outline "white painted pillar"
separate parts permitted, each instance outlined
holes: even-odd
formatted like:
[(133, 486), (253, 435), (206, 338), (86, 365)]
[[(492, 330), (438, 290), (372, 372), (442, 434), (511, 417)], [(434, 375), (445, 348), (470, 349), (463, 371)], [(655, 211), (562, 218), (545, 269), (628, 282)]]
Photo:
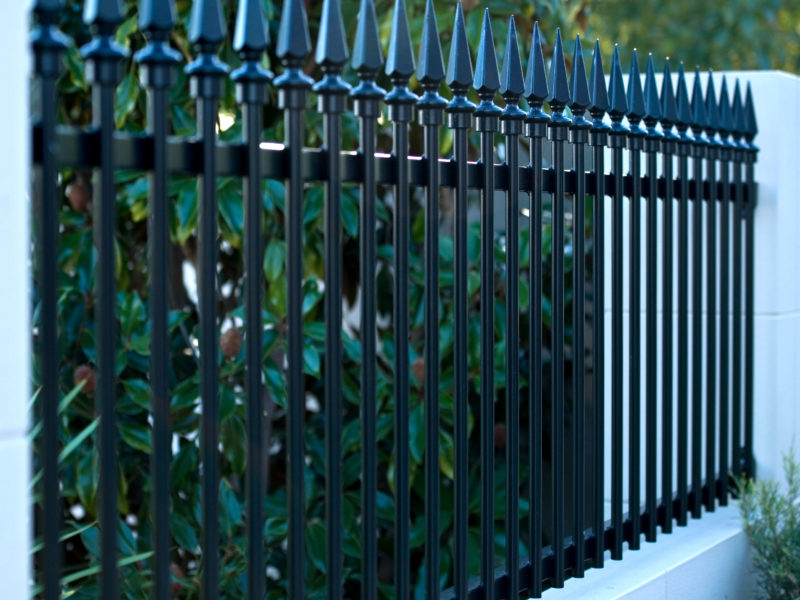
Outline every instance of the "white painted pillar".
[(782, 454), (789, 450), (794, 439), (796, 457), (800, 457), (800, 196), (800, 163), (798, 159), (798, 133), (800, 129), (800, 77), (779, 71), (753, 71), (735, 73), (742, 83), (751, 82), (757, 122), (759, 130), (754, 142), (760, 149), (755, 169), (759, 192), (755, 221), (755, 259), (754, 450), (758, 477), (783, 479)]
[(28, 106), (30, 62), (28, 47), (29, 23), (27, 2), (0, 2), (0, 21), (3, 25), (3, 34), (0, 39), (0, 79), (4, 85), (4, 92), (0, 96), (0, 113), (3, 119), (4, 141), (0, 146), (0, 204), (3, 214), (0, 224), (0, 243), (3, 258), (0, 262), (0, 281), (4, 282), (0, 299), (0, 415), (0, 529), (2, 536), (0, 547), (0, 564), (2, 568), (2, 596), (9, 598), (27, 598), (29, 585), (31, 514), (28, 488), (30, 477), (30, 448), (26, 438), (29, 425), (27, 406), (30, 396), (29, 378), (31, 354), (29, 335), (29, 304), (30, 300), (28, 236), (30, 203), (30, 159)]

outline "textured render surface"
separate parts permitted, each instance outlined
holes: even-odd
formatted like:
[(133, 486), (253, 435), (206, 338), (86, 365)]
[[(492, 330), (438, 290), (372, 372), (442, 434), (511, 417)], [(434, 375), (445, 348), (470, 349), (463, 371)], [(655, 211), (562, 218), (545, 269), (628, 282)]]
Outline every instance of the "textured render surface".
[(3, 596), (9, 598), (26, 598), (28, 594), (30, 532), (28, 487), (30, 455), (27, 442), (29, 386), (29, 363), (31, 355), (29, 344), (28, 225), (29, 201), (28, 76), (30, 67), (27, 38), (29, 33), (28, 2), (1, 2), (0, 19), (4, 27), (4, 34), (0, 38), (0, 55), (15, 58), (0, 62), (0, 78), (10, 92), (0, 95), (0, 113), (3, 117), (6, 139), (13, 142), (0, 145), (0, 202), (5, 216), (0, 222), (0, 237), (4, 258), (0, 263), (0, 279), (4, 284), (4, 293), (0, 295), (0, 382), (2, 389), (0, 400), (0, 456), (0, 525), (2, 543), (0, 549)]
[(675, 528), (674, 533), (660, 536), (656, 544), (643, 543), (641, 550), (626, 552), (622, 561), (607, 560), (603, 570), (588, 570), (584, 579), (569, 579), (562, 590), (551, 589), (543, 594), (544, 599), (557, 600), (622, 600), (656, 600), (677, 598), (681, 600), (745, 600), (753, 597), (753, 581), (749, 569), (748, 543), (740, 525), (738, 507), (734, 505), (704, 515), (702, 519), (690, 521), (689, 526)]
[(782, 478), (781, 456), (795, 442), (795, 453), (800, 452), (800, 279), (800, 237), (796, 228), (800, 218), (800, 205), (797, 194), (800, 187), (796, 133), (800, 127), (800, 77), (776, 71), (740, 73), (740, 78), (751, 83), (759, 131), (756, 142), (761, 149), (755, 173), (759, 186), (759, 202), (755, 224), (755, 384), (754, 388), (755, 418), (754, 442), (758, 477)]

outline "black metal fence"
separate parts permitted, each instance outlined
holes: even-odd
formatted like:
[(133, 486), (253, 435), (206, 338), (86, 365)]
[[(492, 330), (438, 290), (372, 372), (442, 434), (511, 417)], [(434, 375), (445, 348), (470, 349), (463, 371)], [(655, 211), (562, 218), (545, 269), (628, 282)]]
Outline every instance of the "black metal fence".
[[(412, 572), (424, 568), (425, 597), (489, 599), (533, 596), (603, 563), (606, 550), (616, 559), (645, 540), (729, 501), (729, 474), (752, 474), (754, 179), (756, 124), (749, 85), (743, 102), (737, 81), (731, 98), (724, 78), (718, 99), (711, 77), (703, 95), (697, 71), (691, 97), (681, 64), (675, 90), (668, 60), (659, 92), (651, 56), (642, 89), (635, 50), (626, 90), (616, 47), (608, 91), (598, 42), (588, 82), (578, 39), (569, 80), (558, 31), (548, 77), (536, 26), (524, 77), (512, 18), (500, 73), (487, 11), (474, 72), (460, 3), (446, 71), (430, 1), (416, 67), (402, 0), (398, 0), (385, 67), (371, 0), (362, 0), (352, 60), (361, 82), (352, 91), (340, 76), (348, 52), (338, 0), (325, 0), (316, 57), (324, 75), (316, 84), (301, 70), (312, 48), (302, 1), (285, 0), (276, 50), (284, 69), (275, 79), (259, 63), (268, 41), (260, 2), (240, 0), (234, 44), (244, 63), (232, 75), (245, 119), (241, 144), (217, 140), (218, 99), (227, 68), (214, 55), (225, 33), (218, 1), (196, 0), (189, 35), (198, 53), (187, 69), (197, 109), (197, 137), (169, 138), (167, 100), (176, 58), (168, 43), (173, 19), (169, 1), (142, 0), (139, 19), (149, 43), (137, 56), (148, 93), (148, 132), (139, 136), (115, 131), (114, 98), (123, 51), (113, 40), (123, 14), (116, 0), (87, 2), (85, 19), (96, 35), (82, 50), (93, 92), (94, 127), (84, 130), (56, 127), (56, 82), (67, 41), (58, 30), (59, 0), (37, 0), (33, 46), (41, 112), (32, 128), (40, 194), (36, 199), (39, 314), (36, 334), (40, 365), (42, 503), (36, 529), (44, 536), (36, 577), (47, 599), (60, 598), (59, 353), (57, 324), (58, 170), (68, 166), (97, 172), (94, 207), (96, 384), (100, 453), (101, 598), (119, 598), (118, 575), (115, 347), (115, 171), (148, 170), (152, 421), (153, 597), (170, 597), (170, 403), (167, 322), (168, 176), (177, 173), (197, 175), (199, 188), (198, 281), (202, 416), (202, 588), (205, 599), (219, 597), (218, 482), (219, 389), (217, 315), (217, 176), (243, 178), (247, 435), (248, 596), (261, 599), (265, 593), (263, 473), (258, 459), (265, 451), (262, 368), (262, 180), (285, 181), (287, 319), (286, 348), (288, 493), (287, 572), (289, 598), (304, 597), (305, 562), (302, 202), (308, 186), (325, 186), (325, 497), (327, 598), (342, 596), (342, 273), (340, 201), (343, 183), (360, 185), (361, 377), (361, 597), (377, 598), (376, 332), (375, 219), (379, 185), (392, 188), (394, 375), (394, 598), (409, 598)], [(424, 189), (424, 563), (409, 562), (409, 208), (414, 188)], [(452, 587), (440, 593), (440, 518), (439, 193), (453, 189), (453, 343), (454, 535)], [(494, 215), (497, 191), (505, 192), (505, 426), (505, 566), (495, 561)], [(468, 190), (480, 191), (480, 373), (468, 368)], [(469, 403), (479, 403), (480, 572), (469, 572)], [(285, 144), (261, 145), (262, 111), (271, 82), (285, 114)], [(324, 147), (302, 148), (304, 117), (312, 88), (324, 121)], [(340, 152), (340, 120), (351, 95), (361, 134), (358, 153)], [(375, 153), (376, 123), (386, 104), (395, 144), (391, 156)], [(424, 156), (409, 157), (409, 129), (416, 113), (424, 133)], [(529, 272), (520, 275), (519, 225), (530, 228)], [(439, 157), (439, 133), (445, 125), (453, 130), (453, 157)], [(610, 520), (606, 520), (605, 447), (611, 446)], [(480, 160), (468, 161), (468, 134), (472, 126), (480, 135)], [(591, 205), (590, 252), (584, 247), (584, 197)], [(602, 319), (606, 284), (610, 284), (611, 328), (606, 333)], [(528, 312), (528, 348), (520, 348), (519, 312)], [(543, 344), (543, 305), (552, 306), (549, 344)], [(387, 94), (374, 81), (383, 67), (395, 87)], [(565, 297), (565, 256), (572, 262), (571, 300)], [(528, 281), (530, 306), (520, 306), (519, 277)], [(504, 162), (495, 164), (497, 132), (503, 135)], [(552, 235), (551, 255), (542, 257), (544, 233)], [(422, 89), (419, 98), (407, 88), (414, 73)], [(606, 197), (610, 198), (610, 237), (604, 230)], [(604, 365), (610, 364), (611, 395), (605, 395)], [(644, 503), (640, 497), (642, 440), (644, 444)], [(449, 101), (438, 94), (443, 79), (453, 95)], [(625, 275), (630, 282), (627, 316), (623, 295)], [(550, 289), (544, 287), (543, 266), (549, 259)], [(470, 86), (478, 92), (478, 106), (466, 99)], [(551, 144), (551, 165), (545, 166), (544, 144)], [(610, 274), (605, 269), (605, 246), (611, 247)], [(565, 320), (572, 324), (571, 345), (566, 345)], [(531, 148), (529, 160), (520, 159), (519, 146)], [(573, 170), (564, 168), (567, 149), (571, 149)], [(639, 344), (644, 313), (644, 365)], [(630, 209), (629, 228), (623, 226), (624, 205)], [(610, 410), (610, 440), (605, 433), (606, 410)], [(520, 501), (528, 502), (527, 518), (520, 517)], [(644, 266), (640, 263), (644, 210)], [(571, 245), (564, 239), (571, 215)], [(493, 103), (499, 90), (506, 108)], [(641, 275), (646, 289), (642, 314)]]

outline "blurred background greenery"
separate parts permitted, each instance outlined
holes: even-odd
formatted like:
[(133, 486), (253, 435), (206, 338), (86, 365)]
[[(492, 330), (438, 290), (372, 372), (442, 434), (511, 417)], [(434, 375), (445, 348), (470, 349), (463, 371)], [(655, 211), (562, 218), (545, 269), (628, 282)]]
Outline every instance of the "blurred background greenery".
[[(548, 57), (557, 27), (561, 27), (570, 61), (574, 36), (581, 33), (588, 59), (593, 39), (599, 36), (608, 68), (614, 41), (620, 44), (625, 66), (634, 46), (643, 62), (650, 50), (660, 67), (665, 56), (713, 69), (780, 69), (800, 73), (800, 3), (787, 0), (639, 0), (551, 1), (465, 0), (464, 7), (474, 57), (484, 5), (490, 7), (498, 56), (502, 58), (509, 16), (514, 13), (525, 65), (534, 20), (540, 20)], [(61, 408), (61, 471), (66, 593), (73, 599), (96, 598), (99, 549), (96, 525), (97, 457), (94, 391), (92, 172), (64, 169), (60, 181), (59, 309)], [(117, 355), (121, 566), (124, 598), (147, 598), (150, 583), (149, 468), (150, 438), (148, 368), (149, 354), (147, 244), (148, 186), (144, 172), (118, 172), (116, 261), (119, 350)], [(196, 353), (197, 311), (193, 282), (196, 257), (197, 197), (195, 177), (172, 176), (169, 186), (171, 238), (170, 325), (173, 455), (172, 466), (173, 595), (177, 598), (198, 598), (202, 554), (199, 547), (199, 391)], [(244, 532), (243, 477), (247, 458), (243, 392), (244, 354), (241, 347), (242, 229), (241, 181), (230, 177), (218, 179), (220, 247), (219, 283), (221, 464), (220, 502), (223, 594), (230, 599), (244, 597), (246, 564)], [(273, 181), (264, 183), (264, 370), (270, 449), (264, 540), (268, 559), (269, 599), (286, 597), (284, 540), (286, 536), (284, 341), (285, 299), (283, 185)], [(308, 588), (311, 598), (324, 596), (324, 470), (323, 305), (319, 284), (323, 276), (322, 191), (318, 186), (307, 189), (304, 206), (304, 285), (306, 406)], [(392, 598), (393, 490), (391, 275), (392, 251), (390, 206), (382, 201), (377, 205), (379, 334), (378, 379), (380, 587), (384, 598)], [(412, 575), (416, 597), (422, 598), (423, 513), (422, 330), (422, 199), (417, 189), (412, 199), (411, 305), (412, 383), (410, 452), (412, 465)], [(449, 197), (443, 193), (441, 252), (441, 433), (442, 527), (440, 541), (442, 588), (451, 584), (453, 443), (452, 438), (452, 240), (448, 234)], [(356, 325), (344, 328), (344, 423), (346, 597), (358, 597), (360, 562), (359, 333)], [(67, 0), (60, 26), (74, 41), (65, 56), (58, 117), (61, 124), (87, 126), (91, 121), (90, 94), (78, 48), (91, 38), (81, 19), (83, 0)], [(496, 235), (495, 381), (497, 390), (496, 557), (504, 557), (504, 408), (505, 304), (504, 239)], [(146, 126), (146, 97), (135, 61), (127, 58), (115, 105), (116, 127), (134, 134)], [(170, 96), (171, 133), (182, 137), (195, 134), (195, 109), (181, 68)], [(343, 250), (346, 263), (355, 265), (358, 255), (358, 189), (346, 185), (342, 193)], [(521, 228), (521, 386), (527, 386), (528, 227)], [(227, 81), (220, 106), (220, 139), (226, 143), (241, 139), (241, 120), (232, 82)], [(471, 574), (478, 574), (478, 439), (471, 435)], [(137, 2), (125, 0), (126, 18), (116, 38), (133, 52), (146, 43), (137, 26)], [(195, 53), (185, 37), (191, 0), (178, 0), (172, 42), (187, 63)], [(478, 316), (478, 222), (470, 223), (470, 310)], [(477, 372), (479, 359), (477, 318), (470, 323), (471, 419), (478, 414)], [(283, 140), (282, 116), (272, 89), (264, 113), (266, 142)], [(231, 47), (237, 0), (222, 0), (229, 34), (219, 53), (233, 69), (241, 63)], [(436, 10), (445, 58), (449, 49), (455, 2), (438, 0)], [(384, 49), (388, 43), (394, 0), (375, 0)], [(407, 0), (413, 42), (418, 46), (425, 0)], [(306, 145), (320, 146), (323, 124), (316, 110), (307, 111)], [(357, 147), (358, 123), (351, 113), (343, 116), (343, 149)], [(263, 0), (272, 38), (276, 40), (282, 2)], [(344, 298), (352, 307), (359, 287), (357, 269), (345, 269)], [(342, 8), (351, 44), (358, 10), (357, 0), (343, 0)], [(542, 255), (546, 291), (549, 287), (550, 231), (546, 216)], [(311, 38), (315, 40), (322, 1), (307, 1)], [(391, 151), (389, 126), (384, 118), (379, 129), (379, 149)], [(550, 303), (544, 302), (543, 345), (549, 346)], [(278, 74), (281, 70), (271, 44), (263, 62)], [(410, 151), (421, 152), (420, 127), (413, 126)], [(442, 127), (441, 146), (446, 157), (452, 148), (449, 129)], [(310, 56), (304, 69), (316, 79), (320, 73)], [(343, 76), (353, 85), (357, 75), (347, 66)], [(588, 278), (591, 270), (591, 242), (587, 238)], [(390, 81), (382, 74), (377, 83), (390, 90)], [(549, 462), (549, 439), (545, 436), (544, 457)], [(34, 385), (38, 385), (38, 362), (34, 359)], [(568, 317), (566, 342), (570, 343), (572, 323)], [(527, 502), (520, 500), (521, 516), (527, 515)], [(37, 319), (34, 270), (34, 327)], [(522, 422), (527, 422), (527, 403), (523, 403)], [(571, 254), (566, 248), (569, 281)], [(572, 297), (567, 285), (567, 311)]]

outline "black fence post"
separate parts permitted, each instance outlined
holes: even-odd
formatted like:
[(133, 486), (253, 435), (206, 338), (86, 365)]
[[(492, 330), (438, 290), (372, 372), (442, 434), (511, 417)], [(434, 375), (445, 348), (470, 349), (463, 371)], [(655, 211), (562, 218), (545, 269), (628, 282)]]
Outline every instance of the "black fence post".
[(742, 450), (742, 383), (743, 379), (742, 328), (742, 224), (744, 213), (744, 189), (742, 175), (742, 167), (747, 155), (747, 143), (743, 140), (744, 128), (744, 114), (738, 78), (733, 91), (732, 112), (733, 125), (732, 136), (736, 147), (733, 151), (733, 175), (734, 197), (732, 225), (733, 229), (732, 304), (732, 357), (731, 368), (732, 378), (731, 397), (732, 407), (731, 466), (733, 474), (738, 477), (745, 471)]
[[(376, 264), (376, 227), (375, 206), (377, 201), (375, 164), (376, 120), (380, 113), (380, 102), (386, 91), (376, 85), (375, 78), (383, 62), (379, 43), (366, 45), (363, 61), (358, 65), (360, 83), (351, 93), (355, 101), (355, 113), (360, 121), (360, 150), (363, 160), (363, 181), (360, 187), (359, 262), (361, 289), (361, 356), (362, 478), (362, 599), (369, 600), (377, 598), (377, 580), (378, 556), (376, 531), (377, 527), (377, 511), (376, 366), (376, 331), (377, 303), (375, 284)], [(405, 15), (395, 10), (395, 17), (405, 22)], [(370, 28), (376, 41), (374, 22)], [(341, 429), (332, 435), (341, 435)]]
[(689, 462), (688, 454), (689, 352), (689, 331), (688, 314), (689, 292), (689, 242), (688, 223), (690, 182), (689, 177), (688, 158), (693, 152), (692, 138), (688, 132), (692, 117), (683, 63), (679, 64), (677, 92), (677, 114), (676, 127), (679, 137), (677, 147), (679, 182), (680, 189), (678, 213), (678, 383), (677, 397), (678, 405), (677, 457), (678, 497), (679, 501), (678, 524), (683, 526), (687, 525)]
[[(414, 59), (404, 0), (396, 0), (394, 11), (388, 57), (385, 69), (395, 87), (384, 99), (389, 108), (389, 119), (393, 124), (393, 152), (397, 170), (397, 176), (394, 188), (393, 240), (394, 244), (394, 279), (393, 283), (395, 364), (394, 369), (394, 406), (395, 498), (394, 590), (396, 598), (408, 598), (410, 593), (409, 536), (410, 526), (409, 453), (407, 441), (409, 437), (409, 357), (408, 259), (410, 210), (408, 159), (409, 125), (413, 118), (413, 108), (419, 98), (408, 90), (408, 83), (415, 70)], [(362, 0), (358, 32), (356, 46), (357, 52), (368, 45), (379, 46), (375, 9), (372, 0)]]
[(185, 68), (190, 77), (192, 94), (197, 100), (197, 119), (198, 135), (202, 141), (202, 176), (199, 183), (199, 219), (198, 228), (199, 250), (198, 290), (200, 319), (200, 338), (199, 342), (201, 369), (203, 493), (202, 508), (203, 534), (203, 590), (208, 600), (216, 600), (219, 593), (219, 528), (218, 515), (219, 475), (218, 455), (219, 411), (218, 403), (219, 389), (217, 356), (218, 338), (216, 311), (217, 290), (216, 269), (217, 264), (216, 131), (219, 100), (222, 90), (222, 80), (228, 67), (216, 57), (216, 52), (224, 37), (224, 25), (221, 5), (215, 0), (194, 3), (188, 38), (198, 49), (198, 57)]
[(473, 72), (461, 2), (456, 5), (455, 21), (448, 63), (446, 80), (454, 97), (447, 106), (448, 126), (454, 130), (453, 159), (456, 164), (456, 178), (454, 194), (454, 399), (455, 481), (455, 499), (454, 522), (455, 535), (454, 558), (454, 590), (457, 598), (466, 598), (469, 575), (468, 569), (469, 491), (468, 405), (469, 399), (468, 335), (468, 184), (468, 132), (475, 105), (466, 98), (467, 91), (473, 80)]
[(605, 462), (605, 319), (605, 196), (606, 192), (605, 147), (608, 142), (610, 127), (602, 121), (610, 107), (599, 43), (596, 39), (594, 50), (590, 84), (591, 102), (589, 109), (592, 119), (589, 141), (593, 152), (594, 203), (592, 214), (592, 246), (593, 358), (594, 416), (595, 420), (593, 454), (594, 486), (592, 527), (594, 531), (595, 546), (593, 556), (593, 566), (598, 569), (603, 567), (605, 548)]
[(246, 318), (246, 381), (248, 449), (247, 478), (248, 560), (248, 595), (251, 600), (263, 598), (265, 590), (265, 568), (263, 534), (264, 520), (263, 498), (266, 491), (263, 458), (269, 440), (263, 440), (264, 402), (262, 379), (262, 269), (263, 255), (262, 232), (262, 186), (259, 149), (261, 139), (263, 106), (267, 100), (266, 88), (273, 75), (260, 66), (260, 60), (268, 42), (266, 22), (261, 5), (253, 0), (241, 0), (237, 17), (237, 24), (233, 47), (243, 59), (242, 66), (230, 75), (237, 85), (237, 101), (243, 105), (243, 141), (246, 145), (247, 178), (244, 187), (244, 259)]
[(522, 132), (525, 113), (518, 106), (519, 99), (524, 90), (524, 81), (513, 15), (509, 21), (509, 25), (499, 91), (507, 104), (501, 116), (501, 131), (505, 136), (506, 163), (508, 170), (508, 182), (506, 194), (506, 400), (506, 518), (506, 568), (509, 584), (509, 596), (519, 591), (519, 405), (519, 200), (520, 191), (519, 170), (519, 136)]
[(169, 243), (168, 178), (166, 144), (169, 89), (174, 81), (173, 70), (180, 61), (180, 54), (169, 46), (169, 38), (174, 22), (172, 2), (168, 0), (163, 2), (141, 1), (139, 16), (139, 27), (147, 37), (147, 45), (134, 56), (140, 66), (141, 79), (148, 90), (147, 130), (153, 137), (153, 171), (150, 176), (150, 200), (148, 217), (151, 337), (150, 342), (150, 379), (153, 425), (151, 463), (153, 518), (153, 571), (155, 577), (153, 595), (158, 600), (165, 600), (170, 597), (170, 499), (169, 470), (171, 454), (169, 377), (170, 366), (168, 320)]
[(640, 484), (641, 446), (641, 203), (642, 196), (641, 155), (646, 134), (639, 124), (645, 113), (644, 98), (638, 64), (638, 56), (635, 48), (631, 60), (627, 90), (628, 109), (626, 116), (630, 127), (627, 140), (631, 181), (630, 204), (629, 291), (629, 483), (629, 512), (631, 527), (629, 548), (633, 550), (640, 548), (641, 518), (641, 488)]
[(542, 276), (543, 209), (542, 205), (543, 181), (543, 153), (542, 143), (547, 131), (549, 116), (542, 111), (542, 105), (549, 96), (549, 91), (538, 24), (535, 22), (525, 81), (525, 95), (531, 108), (525, 118), (526, 134), (530, 141), (531, 188), (529, 210), (529, 272), (530, 282), (529, 305), (529, 423), (530, 454), (529, 459), (529, 554), (531, 566), (531, 585), (529, 592), (532, 597), (541, 597), (542, 587), (542, 512), (543, 508), (542, 487), (543, 404), (542, 377)]
[(303, 432), (304, 428), (305, 400), (303, 361), (302, 277), (303, 273), (302, 223), (303, 183), (302, 151), (303, 115), (306, 109), (308, 92), (314, 82), (301, 69), (311, 49), (311, 45), (304, 5), (300, 0), (288, 0), (283, 5), (276, 52), (284, 66), (284, 72), (273, 82), (278, 91), (279, 107), (285, 111), (285, 137), (287, 158), (285, 174), (286, 231), (287, 263), (287, 338), (288, 352), (287, 401), (288, 409), (287, 424), (288, 560), (288, 597), (292, 600), (299, 600), (304, 597), (305, 561), (304, 442)]
[(59, 441), (60, 434), (58, 409), (59, 397), (58, 292), (57, 282), (60, 199), (57, 184), (57, 170), (58, 150), (55, 131), (57, 116), (57, 80), (62, 68), (61, 56), (71, 42), (57, 27), (62, 6), (61, 0), (37, 0), (32, 8), (38, 22), (30, 38), (34, 59), (34, 72), (40, 83), (41, 112), (38, 116), (38, 124), (41, 129), (42, 151), (39, 179), (42, 185), (35, 206), (39, 214), (35, 226), (38, 239), (38, 246), (34, 260), (38, 273), (38, 290), (40, 299), (39, 338), (36, 350), (40, 357), (41, 387), (40, 397), (41, 409), (38, 415), (42, 425), (40, 440), (42, 472), (42, 506), (36, 517), (41, 518), (44, 547), (40, 557), (44, 600), (60, 600), (60, 572), (62, 554), (60, 546), (61, 508), (58, 467)]
[(754, 279), (755, 233), (754, 221), (757, 202), (757, 186), (754, 180), (754, 166), (759, 148), (753, 144), (753, 140), (758, 131), (751, 88), (748, 82), (745, 96), (744, 117), (745, 129), (744, 136), (748, 146), (745, 183), (747, 192), (746, 196), (745, 223), (745, 345), (745, 395), (744, 418), (745, 440), (745, 472), (747, 477), (752, 478), (756, 477), (753, 442), (754, 392)]
[(564, 142), (567, 138), (570, 120), (561, 112), (571, 101), (560, 33), (557, 29), (550, 74), (550, 96), (548, 100), (552, 113), (548, 128), (548, 137), (553, 143), (553, 162), (554, 180), (552, 202), (552, 338), (551, 342), (552, 370), (552, 414), (553, 534), (552, 548), (554, 560), (552, 587), (563, 587), (565, 562), (564, 549), (564, 513), (566, 509), (564, 499), (564, 429), (565, 419), (564, 396), (564, 205), (565, 188), (564, 167)]
[(572, 534), (576, 557), (574, 571), (575, 577), (583, 577), (585, 566), (585, 444), (584, 440), (585, 418), (584, 381), (585, 374), (584, 361), (585, 347), (584, 338), (585, 274), (584, 215), (586, 203), (586, 183), (584, 153), (591, 125), (583, 116), (591, 101), (586, 76), (580, 39), (577, 35), (569, 84), (571, 100), (569, 105), (573, 115), (572, 122), (569, 128), (569, 138), (572, 145), (575, 177), (572, 228), (573, 264), (572, 327), (573, 331), (572, 350), (573, 405), (572, 410), (574, 449), (574, 525)]
[(719, 125), (716, 96), (712, 75), (709, 71), (707, 83), (705, 102), (706, 123), (705, 129), (709, 145), (706, 157), (708, 188), (706, 219), (707, 226), (706, 243), (707, 274), (706, 295), (706, 365), (706, 482), (704, 489), (704, 501), (707, 511), (713, 511), (715, 507), (716, 465), (717, 387), (716, 294), (717, 285), (716, 264), (716, 240), (717, 220), (716, 216), (717, 188), (716, 163), (720, 156), (722, 145), (716, 135)]
[[(658, 501), (657, 494), (657, 382), (658, 374), (657, 347), (657, 266), (658, 156), (663, 135), (655, 129), (661, 114), (653, 60), (651, 53), (648, 57), (644, 91), (645, 107), (643, 119), (647, 129), (644, 145), (647, 163), (646, 246), (646, 457), (646, 508), (647, 518), (644, 538), (649, 542), (656, 542)], [(665, 337), (669, 334), (665, 331), (661, 334)]]
[[(334, 598), (341, 595), (343, 583), (342, 522), (342, 452), (341, 441), (342, 419), (341, 379), (342, 363), (342, 258), (341, 235), (341, 179), (339, 153), (341, 144), (340, 115), (345, 111), (349, 87), (340, 76), (348, 54), (339, 0), (325, 0), (322, 10), (315, 60), (322, 67), (323, 77), (311, 88), (318, 94), (318, 111), (323, 115), (324, 148), (327, 170), (324, 205), (325, 288), (324, 294), (325, 344), (324, 382), (325, 386), (326, 502), (326, 580), (328, 597)], [(362, 398), (364, 403), (362, 448), (367, 463), (374, 455), (374, 428), (369, 427), (375, 422), (365, 413), (374, 407), (374, 364), (371, 369), (368, 356), (374, 356), (375, 352), (367, 352), (370, 338), (365, 334), (362, 320)], [(366, 492), (376, 469), (363, 464), (362, 492)], [(380, 56), (377, 65), (354, 62), (361, 76), (365, 71), (374, 76), (382, 61)], [(374, 299), (366, 292), (369, 283), (365, 281), (361, 309), (374, 312)], [(361, 588), (369, 588), (369, 578), (375, 571), (374, 565), (367, 566), (365, 561)], [(364, 498), (364, 523), (374, 526), (367, 514), (367, 508), (375, 505)], [(369, 543), (366, 539), (361, 541), (365, 556), (369, 554)], [(360, 238), (364, 240), (365, 232), (362, 228)], [(374, 313), (371, 323), (374, 328)]]
[(96, 303), (95, 307), (97, 368), (95, 403), (100, 416), (99, 435), (100, 460), (99, 507), (100, 517), (101, 577), (100, 590), (103, 597), (115, 599), (118, 595), (117, 555), (118, 551), (118, 472), (116, 406), (115, 244), (114, 240), (116, 226), (115, 209), (116, 187), (114, 179), (115, 160), (114, 155), (114, 103), (116, 86), (121, 78), (121, 62), (128, 52), (114, 41), (114, 32), (124, 17), (120, 0), (97, 0), (84, 5), (83, 21), (93, 29), (94, 38), (80, 49), (86, 64), (86, 78), (92, 87), (92, 101), (93, 123), (99, 130), (100, 174), (97, 180), (94, 201), (94, 243), (97, 254), (95, 269)]
[(702, 356), (703, 343), (702, 326), (702, 293), (703, 289), (702, 272), (702, 220), (704, 191), (702, 163), (707, 151), (707, 141), (703, 134), (706, 118), (698, 70), (695, 74), (691, 103), (692, 109), (692, 118), (691, 127), (694, 138), (692, 150), (694, 187), (692, 217), (692, 391), (692, 492), (693, 496), (691, 509), (693, 518), (700, 518), (702, 513), (703, 489), (702, 478), (702, 385), (703, 379)]
[(730, 358), (729, 335), (730, 331), (729, 316), (730, 276), (730, 208), (731, 201), (730, 178), (730, 165), (735, 145), (729, 139), (733, 126), (727, 79), (723, 76), (718, 107), (720, 136), (723, 146), (720, 153), (721, 196), (720, 201), (720, 299), (719, 303), (720, 321), (719, 366), (719, 470), (716, 493), (720, 506), (728, 505), (729, 475), (730, 471), (729, 460), (729, 442), (730, 372), (729, 368)]
[(424, 19), (423, 34), (418, 63), (417, 78), (421, 83), (424, 93), (417, 102), (419, 121), (424, 130), (424, 149), (426, 180), (425, 191), (424, 272), (424, 361), (425, 493), (425, 581), (426, 597), (434, 597), (439, 594), (439, 522), (440, 500), (439, 477), (439, 330), (438, 315), (439, 293), (438, 279), (439, 243), (439, 128), (444, 119), (444, 109), (447, 103), (437, 92), (445, 73), (433, 1), (428, 0)]
[(673, 284), (674, 280), (673, 243), (673, 210), (675, 197), (674, 174), (674, 157), (678, 144), (679, 137), (671, 130), (678, 119), (678, 110), (672, 80), (669, 59), (665, 61), (661, 92), (661, 110), (660, 119), (663, 135), (661, 142), (661, 151), (663, 155), (663, 172), (664, 186), (662, 259), (663, 277), (662, 300), (662, 446), (662, 471), (661, 476), (664, 517), (661, 523), (663, 533), (672, 533), (674, 512), (673, 491), (673, 409), (674, 405), (673, 380)]
[(615, 44), (610, 79), (610, 108), (608, 112), (612, 122), (609, 134), (609, 145), (612, 150), (613, 194), (612, 207), (612, 294), (612, 338), (611, 342), (612, 358), (612, 414), (611, 517), (613, 534), (611, 557), (615, 560), (622, 560), (623, 526), (623, 384), (623, 204), (624, 200), (623, 173), (623, 151), (627, 143), (628, 130), (620, 123), (628, 111), (628, 106), (622, 76), (618, 47)]
[(480, 100), (475, 111), (475, 128), (480, 134), (480, 168), (482, 175), (480, 217), (481, 228), (480, 237), (480, 354), (481, 486), (481, 547), (480, 576), (485, 600), (494, 600), (494, 194), (495, 190), (494, 171), (494, 134), (499, 130), (501, 109), (492, 101), (500, 86), (500, 81), (488, 8), (484, 12), (473, 86)]

